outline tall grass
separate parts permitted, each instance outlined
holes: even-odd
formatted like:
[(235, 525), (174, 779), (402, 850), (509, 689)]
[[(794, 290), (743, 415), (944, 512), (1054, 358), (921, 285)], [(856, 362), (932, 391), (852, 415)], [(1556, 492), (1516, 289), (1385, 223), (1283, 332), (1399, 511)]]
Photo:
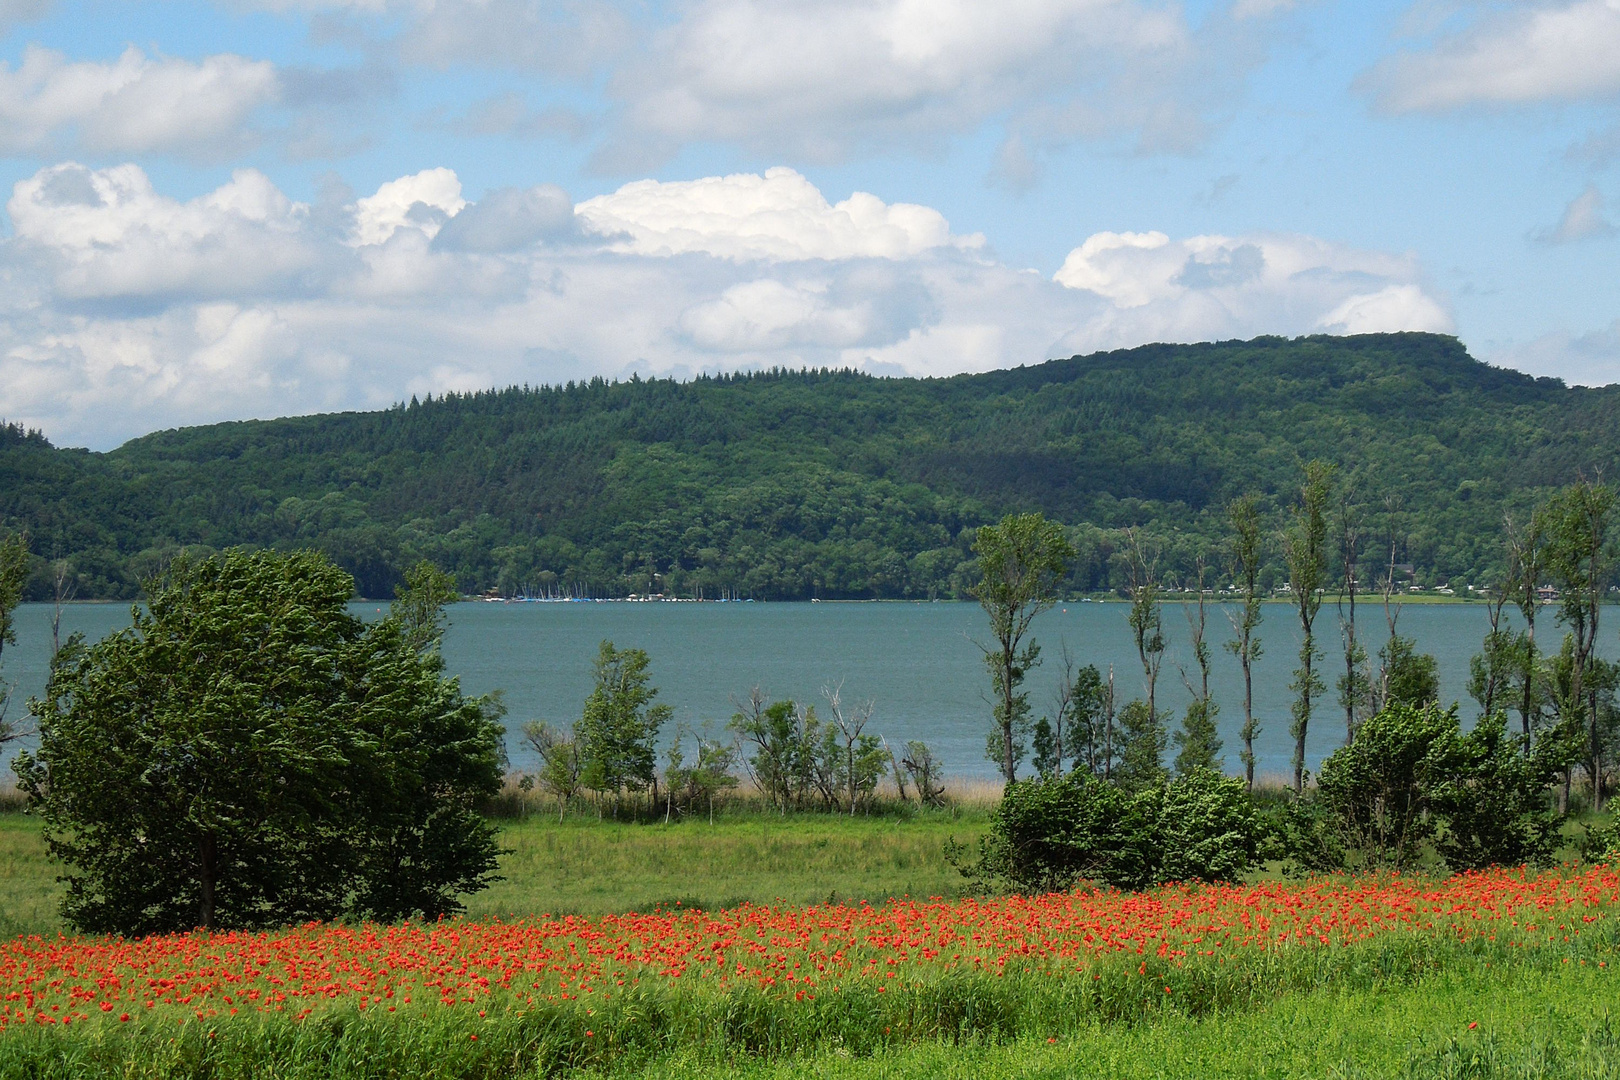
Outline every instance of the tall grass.
[(1578, 970), (1592, 991), (1612, 997), (1609, 967), (1617, 958), (1615, 933), (1582, 934), (1568, 944), (1528, 946), (1434, 934), (1393, 934), (1342, 947), (1292, 946), (1178, 966), (1157, 957), (1128, 954), (1105, 958), (1081, 973), (1058, 974), (1040, 965), (1004, 973), (942, 974), (899, 983), (862, 979), (808, 1001), (753, 986), (657, 982), (629, 986), (607, 999), (530, 1001), (521, 991), (492, 996), (484, 1008), (421, 1003), (390, 1013), (357, 1007), (350, 998), (299, 1021), (285, 1014), (205, 1017), (168, 1006), (124, 1023), (109, 1014), (63, 1028), (26, 1027), (0, 1034), (0, 1075), (44, 1079), (91, 1076), (285, 1080), (414, 1077), (465, 1080), (557, 1075), (586, 1070), (614, 1073), (661, 1072), (658, 1063), (673, 1058), (726, 1070), (739, 1064), (830, 1055), (859, 1059), (888, 1054), (908, 1044), (999, 1045), (1039, 1039), (1085, 1040), (1102, 1028), (1130, 1031), (1264, 1010), (1284, 996), (1325, 992), (1366, 998), (1442, 979), (1463, 987), (1522, 971)]

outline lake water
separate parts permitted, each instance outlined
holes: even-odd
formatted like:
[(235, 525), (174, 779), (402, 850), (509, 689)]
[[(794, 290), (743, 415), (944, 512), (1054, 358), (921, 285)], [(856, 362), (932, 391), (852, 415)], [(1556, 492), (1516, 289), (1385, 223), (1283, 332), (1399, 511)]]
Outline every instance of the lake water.
[[(870, 699), (876, 704), (869, 728), (898, 749), (907, 739), (925, 739), (945, 762), (950, 775), (989, 778), (996, 773), (983, 751), (990, 713), (987, 679), (976, 640), (987, 640), (985, 615), (974, 603), (690, 603), (456, 604), (443, 648), (449, 669), (469, 692), (504, 691), (513, 768), (531, 767), (534, 760), (517, 745), (516, 730), (526, 720), (572, 721), (590, 690), (590, 662), (602, 639), (649, 652), (654, 682), (682, 725), (719, 731), (756, 683), (773, 697), (820, 701), (822, 688), (842, 681), (845, 700)], [(1029, 678), (1035, 715), (1050, 710), (1065, 644), (1080, 664), (1114, 665), (1119, 702), (1142, 694), (1143, 681), (1122, 603), (1074, 603), (1043, 614), (1034, 627), (1046, 661)], [(1291, 607), (1268, 603), (1260, 632), (1265, 648), (1255, 676), (1256, 711), (1264, 727), (1257, 744), (1258, 772), (1280, 777), (1290, 770), (1289, 683), (1300, 639)], [(1479, 650), (1488, 622), (1483, 604), (1406, 605), (1398, 626), (1438, 661), (1444, 701), (1462, 701), (1465, 721), (1477, 712), (1466, 693), (1469, 658)], [(17, 615), (18, 644), (3, 651), (4, 677), (17, 688), (10, 718), (23, 721), (24, 700), (43, 689), (49, 648), (49, 605), (22, 605)], [(1242, 682), (1237, 662), (1219, 646), (1231, 636), (1227, 618), (1213, 605), (1207, 614), (1214, 669), (1212, 683), (1228, 771), (1239, 771)], [(1166, 604), (1163, 621), (1170, 648), (1159, 682), (1160, 708), (1182, 710), (1189, 699), (1176, 665), (1193, 666), (1182, 605)], [(130, 621), (127, 604), (74, 604), (64, 611), (64, 633), (78, 629), (94, 640)], [(1307, 748), (1311, 767), (1343, 742), (1343, 717), (1330, 692), (1318, 704)], [(1316, 624), (1329, 687), (1342, 669), (1336, 612), (1325, 605)], [(1382, 609), (1370, 604), (1357, 610), (1364, 640), (1373, 654), (1386, 638)], [(1620, 614), (1606, 608), (1600, 651), (1611, 658), (1620, 653)], [(1559, 639), (1551, 609), (1545, 609), (1537, 627), (1543, 643)], [(382, 608), (356, 604), (356, 613), (374, 618)]]

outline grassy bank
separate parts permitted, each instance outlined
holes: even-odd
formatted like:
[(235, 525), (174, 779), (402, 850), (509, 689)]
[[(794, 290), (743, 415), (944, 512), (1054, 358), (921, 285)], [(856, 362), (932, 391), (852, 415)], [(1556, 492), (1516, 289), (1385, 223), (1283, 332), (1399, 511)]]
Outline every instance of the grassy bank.
[[(717, 908), (747, 903), (809, 904), (829, 901), (882, 901), (892, 896), (961, 896), (964, 880), (943, 858), (947, 838), (971, 841), (983, 831), (988, 816), (982, 810), (920, 814), (910, 819), (799, 815), (784, 818), (760, 811), (721, 815), (712, 826), (703, 820), (674, 824), (618, 824), (574, 817), (561, 824), (547, 814), (502, 823), (501, 883), (466, 898), (469, 918), (520, 918), (546, 913), (592, 915), (651, 909), (659, 904)], [(58, 868), (48, 860), (37, 817), (0, 812), (0, 940), (23, 934), (60, 932)]]

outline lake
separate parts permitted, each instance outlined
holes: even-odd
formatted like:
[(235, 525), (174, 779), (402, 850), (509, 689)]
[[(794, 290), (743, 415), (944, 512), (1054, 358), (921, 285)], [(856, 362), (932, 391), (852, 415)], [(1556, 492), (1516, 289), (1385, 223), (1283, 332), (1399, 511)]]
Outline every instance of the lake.
[[(990, 714), (988, 682), (976, 640), (987, 640), (985, 615), (972, 603), (467, 603), (452, 605), (444, 652), (449, 670), (469, 692), (504, 691), (513, 768), (532, 768), (534, 759), (517, 744), (516, 729), (528, 719), (571, 722), (590, 690), (590, 662), (602, 639), (648, 651), (654, 683), (682, 726), (719, 731), (755, 684), (771, 695), (820, 702), (822, 688), (842, 682), (845, 701), (870, 699), (876, 704), (869, 730), (884, 735), (897, 750), (907, 739), (923, 739), (944, 759), (949, 776), (990, 778), (996, 771), (983, 752)], [(1142, 694), (1143, 681), (1122, 603), (1070, 603), (1041, 616), (1034, 628), (1045, 658), (1029, 680), (1034, 713), (1051, 712), (1065, 645), (1080, 664), (1114, 665), (1119, 703)], [(1257, 743), (1258, 773), (1278, 777), (1290, 772), (1289, 684), (1298, 649), (1297, 617), (1287, 604), (1271, 603), (1259, 632), (1265, 648), (1255, 675), (1256, 711), (1264, 727)], [(1466, 723), (1477, 711), (1466, 693), (1469, 658), (1478, 651), (1488, 623), (1484, 604), (1407, 604), (1398, 627), (1438, 660), (1444, 702), (1461, 701)], [(12, 721), (24, 720), (23, 701), (43, 689), (49, 648), (49, 605), (34, 604), (17, 611), (18, 645), (4, 649), (4, 677), (17, 688)], [(1207, 612), (1214, 667), (1212, 683), (1228, 771), (1239, 772), (1242, 683), (1238, 664), (1220, 645), (1232, 635), (1220, 608)], [(1343, 717), (1330, 687), (1343, 668), (1337, 614), (1325, 604), (1317, 623), (1329, 693), (1318, 703), (1307, 748), (1311, 768), (1343, 741)], [(1170, 650), (1158, 683), (1160, 708), (1182, 710), (1190, 699), (1176, 665), (1195, 678), (1183, 605), (1169, 603), (1163, 619)], [(73, 604), (65, 609), (63, 626), (94, 639), (130, 622), (125, 604)], [(1373, 654), (1387, 636), (1380, 606), (1358, 607), (1363, 639)], [(1620, 614), (1607, 609), (1599, 651), (1611, 659), (1620, 653)], [(1543, 643), (1560, 639), (1549, 607), (1537, 621)], [(356, 604), (356, 614), (376, 618), (382, 607)]]

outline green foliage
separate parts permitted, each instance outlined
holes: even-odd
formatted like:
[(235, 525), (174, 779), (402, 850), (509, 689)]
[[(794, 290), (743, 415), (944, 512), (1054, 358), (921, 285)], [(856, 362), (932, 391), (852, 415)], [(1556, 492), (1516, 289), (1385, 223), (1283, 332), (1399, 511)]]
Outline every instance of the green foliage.
[(679, 728), (666, 756), (665, 782), (666, 788), (666, 819), (678, 811), (683, 813), (706, 810), (712, 817), (715, 797), (738, 786), (739, 781), (733, 773), (738, 754), (736, 744), (711, 738), (703, 731), (693, 732), (697, 751), (696, 758), (688, 765), (682, 742), (682, 733)]
[(900, 763), (910, 776), (917, 793), (919, 803), (924, 806), (942, 806), (944, 797), (944, 766), (924, 741), (912, 740), (906, 744), (905, 753)]
[(1244, 781), (1224, 776), (1217, 770), (1198, 768), (1186, 772), (1165, 787), (1155, 818), (1157, 843), (1161, 854), (1156, 876), (1161, 881), (1237, 881), (1256, 862), (1264, 829)]
[[(1123, 529), (1133, 527), (1160, 544), (1164, 580), (1190, 580), (1198, 552), (1225, 540), (1224, 505), (1253, 491), (1265, 534), (1277, 527), (1302, 458), (1361, 464), (1413, 509), (1408, 557), (1422, 581), (1493, 580), (1503, 558), (1495, 541), (1506, 511), (1523, 519), (1533, 501), (1584, 468), (1589, 475), (1620, 475), (1620, 389), (1571, 387), (1475, 362), (1455, 339), (1420, 333), (1152, 346), (948, 379), (879, 379), (848, 372), (792, 372), (500, 390), (432, 398), (386, 410), (214, 425), (152, 434), (104, 455), (53, 448), (39, 435), (12, 428), (0, 440), (0, 522), (28, 531), (34, 552), (28, 596), (51, 598), (46, 560), (69, 559), (81, 598), (134, 597), (141, 577), (181, 548), (319, 547), (356, 577), (361, 595), (387, 598), (405, 570), (424, 557), (454, 574), (465, 592), (619, 595), (631, 592), (770, 598), (964, 596), (972, 578), (972, 529), (1010, 512), (1038, 509), (1067, 525), (1079, 553), (1062, 590), (1097, 592), (1124, 586)], [(1282, 567), (1272, 550), (1256, 580), (1266, 589)]]
[(564, 730), (542, 721), (531, 721), (522, 726), (522, 739), (542, 762), (536, 777), (541, 787), (557, 799), (559, 820), (563, 817), (570, 802), (582, 789), (584, 768), (583, 748), (577, 725), (571, 730)]
[(585, 702), (582, 717), (576, 729), (582, 757), (581, 783), (590, 789), (618, 796), (627, 791), (644, 791), (655, 783), (656, 741), (659, 730), (672, 714), (671, 706), (651, 703), (659, 691), (650, 685), (650, 660), (644, 649), (616, 649), (611, 641), (603, 640), (593, 664), (594, 689)]
[(751, 776), (770, 804), (782, 810), (805, 807), (816, 794), (818, 775), (817, 763), (836, 753), (833, 730), (821, 724), (812, 707), (799, 708), (791, 699), (768, 704), (756, 687), (749, 699), (733, 717), (730, 726), (743, 746)]
[(1158, 881), (1212, 881), (1237, 879), (1255, 862), (1263, 828), (1243, 782), (1201, 768), (1164, 785), (1146, 787), (1133, 793), (1080, 771), (1010, 784), (972, 861), (960, 847), (952, 859), (964, 874), (983, 885), (1002, 885), (1024, 893), (1061, 891), (1084, 879), (1124, 888), (1139, 888)]
[(1306, 462), (1299, 503), (1294, 507), (1291, 528), (1284, 534), (1284, 550), (1288, 567), (1291, 596), (1299, 617), (1302, 633), (1299, 657), (1300, 664), (1290, 685), (1295, 694), (1291, 715), (1290, 734), (1296, 739), (1293, 760), (1295, 793), (1302, 793), (1306, 742), (1314, 699), (1326, 689), (1313, 664), (1323, 656), (1314, 639), (1314, 621), (1320, 607), (1322, 590), (1327, 586), (1327, 511), (1334, 471), (1333, 465), (1321, 460)]
[(1443, 750), (1444, 766), (1432, 770), (1427, 802), (1443, 824), (1436, 839), (1436, 849), (1454, 871), (1481, 869), (1489, 866), (1550, 865), (1562, 818), (1550, 812), (1548, 789), (1554, 770), (1544, 755), (1527, 755), (1507, 730), (1505, 714), (1495, 713), (1483, 717), (1469, 734), (1450, 738), (1451, 745)]
[(1134, 792), (1155, 788), (1163, 784), (1167, 775), (1162, 761), (1169, 741), (1165, 728), (1155, 720), (1144, 701), (1137, 698), (1120, 710), (1118, 721), (1120, 748), (1118, 764), (1114, 771), (1114, 780), (1125, 790)]
[(461, 599), (454, 578), (429, 562), (423, 560), (406, 572), (403, 582), (395, 587), (396, 600), (391, 607), (392, 616), (398, 621), (407, 640), (419, 650), (436, 646), (443, 634), (443, 610), (445, 606)]
[(1034, 619), (1054, 604), (1075, 551), (1060, 526), (1038, 513), (1007, 515), (999, 524), (982, 526), (976, 531), (974, 542), (979, 578), (971, 589), (990, 619), (993, 643), (983, 649), (995, 699), (993, 727), (986, 752), (1001, 766), (1006, 782), (1015, 780), (1029, 714), (1028, 693), (1019, 689), (1029, 670), (1039, 662), (1039, 646), (1027, 636)]
[(961, 847), (951, 853), (952, 860), (967, 877), (984, 884), (1003, 883), (1019, 893), (1032, 894), (1065, 890), (1081, 878), (1126, 888), (1139, 888), (1152, 882), (1159, 857), (1153, 831), (1158, 792), (1141, 799), (1083, 772), (1010, 783), (992, 816), (990, 831), (980, 840), (976, 859), (969, 861)]
[(1261, 593), (1258, 580), (1262, 565), (1261, 528), (1257, 497), (1250, 492), (1233, 500), (1226, 509), (1231, 529), (1231, 575), (1239, 584), (1243, 598), (1241, 614), (1233, 620), (1236, 636), (1223, 646), (1239, 660), (1244, 680), (1244, 722), (1239, 734), (1244, 743), (1240, 758), (1244, 766), (1246, 784), (1252, 791), (1256, 761), (1253, 745), (1261, 729), (1253, 710), (1252, 676), (1254, 663), (1263, 655), (1262, 641), (1256, 632), (1262, 621)]
[(432, 917), (461, 909), (455, 895), (485, 887), (496, 864), (494, 832), (476, 810), (501, 785), (501, 732), (491, 700), (463, 698), (434, 649), (422, 650), (398, 617), (365, 626), (346, 612), (353, 580), (319, 554), (232, 553), (198, 562), (178, 558), (150, 587), (148, 610), (132, 609), (132, 625), (91, 646), (72, 638), (55, 658), (45, 698), (30, 703), (42, 739), (38, 755), (20, 755), (15, 768), (45, 824), (51, 853), (67, 865), (64, 915), (78, 929), (134, 934), (218, 926), (250, 927), (351, 915), (390, 919), (416, 914)]
[(1321, 764), (1317, 791), (1328, 822), (1340, 846), (1362, 865), (1400, 869), (1412, 866), (1421, 854), (1422, 845), (1434, 835), (1438, 822), (1429, 812), (1432, 791), (1448, 779), (1447, 765), (1458, 734), (1456, 709), (1444, 710), (1433, 704), (1419, 706), (1397, 702), (1374, 715), (1362, 726), (1354, 742), (1337, 750)]
[(1379, 652), (1383, 674), (1382, 706), (1401, 705), (1417, 708), (1438, 704), (1440, 695), (1437, 663), (1433, 656), (1416, 653), (1416, 640), (1395, 634), (1391, 636)]
[(1223, 771), (1224, 763), (1221, 753), (1223, 743), (1218, 734), (1215, 721), (1218, 705), (1212, 698), (1202, 698), (1189, 703), (1180, 728), (1172, 737), (1178, 750), (1174, 763), (1177, 776), (1186, 775), (1199, 770), (1211, 770), (1218, 773)]
[(1061, 770), (1061, 763), (1058, 758), (1056, 741), (1051, 721), (1043, 715), (1033, 726), (1031, 739), (1033, 752), (1032, 765), (1038, 776), (1045, 777), (1054, 775)]
[(1065, 740), (1065, 753), (1073, 759), (1073, 768), (1087, 770), (1099, 776), (1112, 772), (1110, 736), (1110, 689), (1096, 665), (1087, 665), (1076, 672), (1068, 694), (1068, 734)]

